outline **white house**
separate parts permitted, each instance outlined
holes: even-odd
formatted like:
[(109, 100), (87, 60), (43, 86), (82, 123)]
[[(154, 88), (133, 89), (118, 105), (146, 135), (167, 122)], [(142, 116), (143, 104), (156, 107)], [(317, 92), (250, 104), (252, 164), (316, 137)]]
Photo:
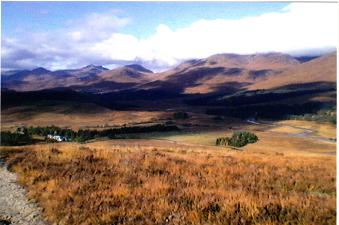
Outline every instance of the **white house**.
[(55, 140), (59, 142), (66, 141), (67, 141), (67, 138), (63, 136), (57, 135), (53, 135), (49, 134), (48, 133), (47, 138)]

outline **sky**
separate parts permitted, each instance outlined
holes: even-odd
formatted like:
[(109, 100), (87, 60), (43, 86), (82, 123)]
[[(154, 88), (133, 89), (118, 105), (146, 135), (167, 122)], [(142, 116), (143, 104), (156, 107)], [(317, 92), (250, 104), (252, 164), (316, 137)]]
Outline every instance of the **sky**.
[(32, 69), (36, 67), (44, 67), (51, 70), (77, 68), (90, 64), (101, 65), (111, 68), (127, 64), (138, 63), (156, 71), (163, 70), (176, 65), (185, 60), (197, 58), (204, 58), (214, 54), (223, 53), (254, 54), (254, 53), (281, 52), (297, 56), (302, 55), (317, 55), (335, 50), (337, 42), (337, 3), (253, 3), (211, 2), (1, 2), (1, 70), (26, 69)]

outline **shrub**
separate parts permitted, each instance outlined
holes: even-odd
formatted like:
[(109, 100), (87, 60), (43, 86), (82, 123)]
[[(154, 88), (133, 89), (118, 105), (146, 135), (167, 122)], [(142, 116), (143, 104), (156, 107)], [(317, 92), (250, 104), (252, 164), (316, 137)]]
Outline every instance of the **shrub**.
[(330, 121), (330, 123), (334, 124), (335, 126), (337, 122), (336, 121), (336, 117), (334, 116), (329, 119)]
[(242, 147), (250, 143), (254, 143), (258, 141), (258, 137), (254, 134), (249, 132), (243, 131), (237, 131), (235, 132), (234, 132), (231, 138), (227, 137), (221, 137), (216, 139), (216, 145), (230, 146), (237, 147)]

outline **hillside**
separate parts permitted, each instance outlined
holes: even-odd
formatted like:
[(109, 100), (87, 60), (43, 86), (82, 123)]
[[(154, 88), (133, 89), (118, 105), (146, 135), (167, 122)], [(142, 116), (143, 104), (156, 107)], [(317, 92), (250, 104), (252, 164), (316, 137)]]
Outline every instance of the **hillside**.
[(271, 76), (264, 80), (249, 86), (249, 89), (253, 90), (256, 89), (268, 89), (275, 88), (288, 85), (297, 84), (301, 84), (321, 82), (336, 83), (336, 53), (331, 53), (304, 63), (291, 68), (283, 72), (276, 76)]
[(158, 75), (155, 75), (158, 79), (142, 86), (142, 88), (149, 89), (155, 88), (162, 89), (168, 87), (172, 88), (174, 87), (180, 92), (189, 94), (200, 93), (227, 92), (233, 92), (248, 85), (262, 80), (266, 77), (276, 74), (300, 64), (298, 60), (289, 55), (278, 53), (269, 53), (267, 54), (241, 55), (233, 54), (219, 54), (211, 56), (205, 59), (187, 61), (170, 70), (164, 72)]
[[(105, 92), (118, 90), (126, 88), (141, 82), (146, 82), (148, 78), (145, 74), (150, 74), (153, 72), (139, 65), (130, 65), (110, 70), (101, 66), (90, 65), (77, 69), (50, 71), (43, 68), (39, 68), (29, 71), (29, 70), (9, 72), (8, 75), (2, 76), (2, 88), (5, 88), (17, 91), (32, 91), (57, 88), (66, 87), (80, 91)], [(128, 86), (124, 84), (129, 83)]]
[(217, 66), (230, 67), (236, 67), (245, 68), (251, 70), (258, 70), (269, 69), (280, 70), (292, 67), (301, 63), (298, 60), (289, 55), (280, 53), (267, 53), (265, 54), (239, 55), (235, 54), (220, 54), (214, 55), (210, 57), (203, 61), (205, 65)]
[(169, 92), (179, 94), (201, 94), (224, 93), (233, 93), (239, 91), (261, 89), (270, 89), (293, 84), (300, 84), (326, 82), (336, 82), (336, 54), (334, 53), (322, 56), (317, 58), (313, 57), (301, 57), (295, 58), (289, 55), (280, 53), (266, 53), (264, 54), (241, 55), (233, 54), (217, 54), (204, 59), (195, 59), (186, 61), (173, 68), (163, 72), (155, 73), (137, 64), (128, 65), (109, 70), (101, 66), (88, 65), (82, 68), (70, 70), (49, 71), (43, 68), (39, 68), (29, 71), (28, 70), (11, 72), (7, 73), (12, 75), (6, 75), (2, 76), (2, 88), (12, 89), (18, 91), (30, 91), (66, 87), (76, 91), (96, 93), (104, 93), (121, 91), (125, 90), (138, 91), (156, 91)]
[(232, 54), (228, 54), (219, 54), (213, 55), (204, 59), (195, 59), (186, 61), (180, 64), (172, 70), (177, 71), (182, 71), (190, 68), (205, 67), (221, 67), (232, 68), (236, 67), (239, 68), (243, 68), (251, 70), (274, 69), (276, 70), (290, 68), (301, 63), (299, 60), (287, 54), (279, 53), (261, 53), (248, 55)]
[(2, 88), (7, 88), (12, 90), (21, 91), (31, 91), (64, 87), (68, 87), (74, 85), (84, 85), (88, 82), (95, 79), (97, 74), (98, 74), (109, 69), (100, 66), (89, 65), (82, 68), (69, 70), (64, 70), (50, 71), (40, 67), (32, 70), (16, 71), (10, 75), (2, 76), (3, 81)]
[(304, 57), (294, 58), (288, 55), (279, 53), (269, 53), (267, 54), (241, 55), (231, 54), (222, 54), (214, 55), (205, 59), (187, 61), (170, 70), (163, 72), (161, 77), (157, 75), (158, 79), (140, 87), (147, 89), (156, 89), (173, 88), (182, 93), (190, 94), (227, 93), (243, 90), (268, 89), (275, 88), (286, 85), (326, 82), (330, 83), (336, 82), (336, 52), (319, 57)]
[(99, 79), (106, 81), (112, 81), (120, 83), (137, 83), (146, 82), (149, 78), (149, 73), (153, 72), (139, 65), (128, 65), (126, 66), (117, 68), (112, 70), (106, 71), (98, 75)]

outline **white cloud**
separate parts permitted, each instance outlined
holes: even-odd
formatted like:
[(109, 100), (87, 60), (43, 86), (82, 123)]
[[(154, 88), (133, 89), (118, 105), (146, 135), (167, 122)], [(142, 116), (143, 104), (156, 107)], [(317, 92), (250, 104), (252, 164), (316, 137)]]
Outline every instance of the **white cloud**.
[(113, 33), (117, 32), (118, 29), (127, 25), (130, 19), (115, 15), (116, 12), (114, 12), (102, 13), (103, 14), (94, 13), (74, 21), (68, 21), (68, 24), (62, 29), (36, 33), (28, 33), (26, 32), (21, 35), (14, 38), (2, 37), (1, 51), (2, 65), (2, 69), (27, 69), (42, 66), (51, 69), (60, 69), (77, 67), (92, 63), (99, 64), (106, 64), (111, 61), (109, 56), (105, 58), (103, 54), (91, 50), (93, 46), (99, 43), (105, 43)]
[(120, 28), (128, 25), (130, 19), (117, 16), (115, 12), (89, 15), (76, 21), (71, 21), (65, 29), (39, 34), (30, 35), (24, 38), (10, 39), (4, 39), (2, 46), (2, 57), (3, 67), (26, 67), (31, 64), (31, 67), (44, 66), (53, 69), (82, 66), (91, 63), (98, 64), (115, 65), (130, 62), (141, 62), (154, 68), (159, 68), (171, 66), (185, 59), (206, 57), (218, 53), (232, 53), (247, 54), (273, 51), (297, 54), (323, 52), (336, 47), (337, 39), (337, 5), (329, 3), (292, 3), (278, 12), (274, 12), (246, 18), (229, 20), (225, 19), (205, 20), (196, 21), (188, 26), (173, 30), (165, 24), (160, 24), (153, 35), (144, 39), (138, 39), (132, 35), (119, 32)]
[(69, 21), (68, 23), (68, 27), (66, 28), (66, 32), (69, 31), (68, 33), (74, 41), (94, 41), (102, 39), (107, 38), (114, 32), (120, 28), (126, 26), (130, 21), (128, 18), (115, 16), (116, 12), (113, 10), (107, 13), (93, 13), (86, 16), (77, 20)]
[(335, 4), (303, 3), (292, 3), (280, 12), (270, 13), (255, 17), (249, 17), (237, 20), (225, 20), (221, 19), (213, 20), (203, 20), (195, 22), (188, 27), (172, 31), (164, 25), (159, 26), (155, 35), (146, 40), (140, 42), (149, 46), (147, 47), (153, 50), (154, 58), (164, 58), (176, 59), (197, 58), (206, 57), (213, 54), (225, 52), (246, 54), (260, 52), (266, 52), (273, 51), (291, 53), (300, 53), (306, 49), (318, 49), (336, 46), (337, 40), (337, 10)]
[(90, 51), (94, 53), (95, 54), (102, 55), (103, 57), (112, 59), (121, 60), (131, 61), (135, 59), (138, 45), (138, 39), (131, 35), (122, 34), (118, 33), (114, 33), (107, 39), (96, 43), (90, 47)]

